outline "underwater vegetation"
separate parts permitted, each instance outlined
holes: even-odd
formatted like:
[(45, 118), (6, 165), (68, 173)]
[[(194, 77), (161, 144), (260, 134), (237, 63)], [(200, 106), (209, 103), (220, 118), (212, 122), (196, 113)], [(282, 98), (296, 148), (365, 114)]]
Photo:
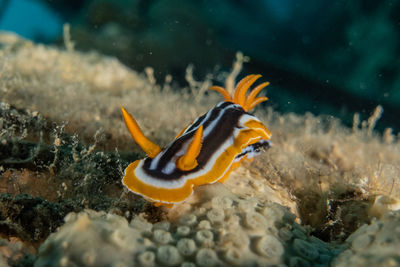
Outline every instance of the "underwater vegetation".
[[(383, 110), (378, 106), (366, 120), (354, 113), (353, 127), (346, 127), (338, 119), (330, 116), (282, 114), (272, 109), (255, 109), (254, 115), (272, 132), (273, 146), (250, 162), (244, 162), (225, 182), (196, 187), (192, 196), (168, 210), (163, 207), (156, 207), (141, 197), (131, 193), (122, 185), (123, 170), (133, 161), (145, 157), (141, 148), (133, 143), (121, 116), (121, 105), (133, 113), (145, 136), (164, 147), (190, 122), (220, 102), (218, 94), (206, 92), (212, 84), (220, 84), (233, 91), (243, 62), (236, 62), (231, 72), (221, 74), (223, 81), (211, 75), (203, 81), (196, 80), (188, 69), (187, 76), (188, 88), (178, 90), (170, 75), (162, 85), (155, 83), (154, 70), (149, 68), (143, 73), (134, 72), (115, 59), (92, 52), (76, 52), (70, 44), (62, 49), (33, 43), (10, 33), (0, 33), (0, 264), (12, 266), (96, 265), (105, 266), (112, 264), (160, 266), (165, 264), (191, 266), (218, 266), (234, 263), (240, 266), (284, 263), (290, 266), (313, 264), (340, 266), (366, 263), (399, 265), (399, 209), (400, 143), (398, 134), (388, 127), (381, 133), (374, 131)], [(262, 73), (267, 81), (269, 73)]]

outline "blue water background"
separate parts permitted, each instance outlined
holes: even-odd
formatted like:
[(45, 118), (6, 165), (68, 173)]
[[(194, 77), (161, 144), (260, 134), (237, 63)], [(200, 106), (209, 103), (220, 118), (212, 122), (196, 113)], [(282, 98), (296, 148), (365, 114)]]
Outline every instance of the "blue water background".
[[(61, 34), (63, 21), (55, 12), (45, 5), (38, 1), (32, 0), (11, 0), (8, 5), (0, 21), (0, 29), (2, 30), (14, 32), (26, 38), (31, 40), (51, 43)], [(0, 5), (5, 1), (1, 0)]]

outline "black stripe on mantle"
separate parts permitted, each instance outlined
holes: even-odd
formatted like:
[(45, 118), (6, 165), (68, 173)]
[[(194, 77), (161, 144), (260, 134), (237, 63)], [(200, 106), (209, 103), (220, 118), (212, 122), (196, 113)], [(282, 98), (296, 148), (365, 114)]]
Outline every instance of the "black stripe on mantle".
[[(143, 170), (146, 174), (153, 178), (168, 181), (177, 180), (186, 175), (197, 172), (206, 165), (212, 156), (228, 138), (233, 138), (234, 129), (239, 127), (238, 122), (244, 114), (251, 115), (246, 112), (239, 105), (229, 102), (224, 102), (216, 106), (208, 112), (211, 113), (208, 119), (205, 120), (207, 113), (201, 116), (191, 125), (188, 128), (181, 136), (170, 143), (165, 151), (161, 152), (163, 154), (159, 160), (156, 169), (152, 170), (149, 168), (153, 159), (149, 158), (144, 159)], [(175, 154), (180, 151), (183, 145), (191, 140), (193, 136), (200, 124), (203, 124), (203, 133), (210, 127), (212, 127), (212, 122), (216, 120), (222, 111), (223, 113), (219, 121), (211, 131), (210, 134), (203, 139), (202, 147), (199, 155), (197, 158), (198, 166), (191, 170), (185, 171), (175, 168), (170, 174), (166, 174), (161, 171)]]

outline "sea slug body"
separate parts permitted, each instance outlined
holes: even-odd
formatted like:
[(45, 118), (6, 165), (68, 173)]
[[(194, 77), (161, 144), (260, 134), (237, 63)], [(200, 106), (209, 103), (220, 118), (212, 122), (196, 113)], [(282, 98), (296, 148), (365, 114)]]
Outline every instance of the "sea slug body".
[(129, 190), (144, 197), (158, 205), (171, 206), (175, 203), (182, 202), (192, 194), (194, 186), (219, 182), (224, 182), (228, 177), (230, 172), (235, 168), (245, 159), (250, 159), (259, 154), (261, 148), (269, 147), (270, 132), (258, 118), (248, 112), (261, 102), (266, 101), (267, 97), (257, 97), (258, 93), (270, 83), (264, 82), (256, 87), (246, 96), (249, 87), (262, 75), (248, 75), (237, 84), (233, 97), (223, 88), (215, 85), (209, 88), (224, 95), (225, 101), (218, 104), (187, 127), (163, 150), (147, 138), (143, 134), (133, 117), (122, 107), (122, 113), (127, 127), (136, 143), (146, 152), (147, 157), (133, 162), (126, 169), (122, 182)]

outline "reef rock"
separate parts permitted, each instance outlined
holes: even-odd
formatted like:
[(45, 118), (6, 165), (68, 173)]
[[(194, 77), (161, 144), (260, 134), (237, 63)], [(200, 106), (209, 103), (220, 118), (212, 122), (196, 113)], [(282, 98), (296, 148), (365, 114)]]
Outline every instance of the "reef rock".
[(333, 262), (333, 266), (400, 266), (400, 215), (400, 211), (394, 211), (396, 212), (386, 213), (380, 220), (375, 220), (369, 225), (365, 225), (361, 227), (351, 235), (350, 235), (346, 241), (349, 248), (341, 253)]
[(202, 186), (189, 201), (174, 207), (168, 215), (168, 220), (153, 224), (148, 222), (142, 214), (135, 217), (130, 223), (123, 217), (108, 213), (88, 210), (78, 213), (71, 213), (65, 217), (66, 222), (57, 232), (51, 235), (40, 248), (35, 267), (48, 266), (206, 266), (263, 266), (277, 264), (287, 264), (291, 266), (313, 264), (328, 265), (338, 249), (308, 234), (307, 230), (295, 222), (295, 216), (286, 208), (278, 204), (253, 198), (245, 199), (233, 195), (220, 184)]

